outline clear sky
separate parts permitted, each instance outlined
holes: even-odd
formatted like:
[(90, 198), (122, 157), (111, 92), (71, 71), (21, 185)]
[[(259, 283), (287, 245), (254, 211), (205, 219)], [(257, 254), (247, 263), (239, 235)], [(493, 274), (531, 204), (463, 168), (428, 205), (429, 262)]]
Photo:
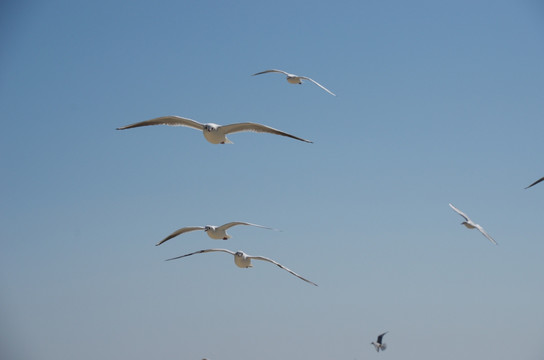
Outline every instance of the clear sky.
[[(544, 3), (535, 1), (276, 1), (7, 1), (0, 4), (0, 190), (0, 354), (12, 360), (178, 359), (243, 360), (301, 359), (324, 360), (401, 359), (405, 360), (544, 359), (544, 183), (523, 189), (544, 175)], [(315, 142), (310, 144), (268, 134), (241, 133), (230, 135), (233, 145), (211, 145), (193, 128), (158, 126), (118, 131), (114, 128), (164, 115), (179, 115), (205, 123), (259, 122)], [(270, 257), (320, 285), (315, 288), (267, 262), (255, 261), (253, 269), (237, 269), (230, 254), (212, 252), (165, 263), (168, 258), (207, 248), (222, 248)], [(234, 220), (262, 224), (282, 231), (240, 226), (230, 229), (230, 241), (211, 240), (202, 232), (187, 233), (156, 248), (155, 243), (181, 226), (221, 225)], [(291, 86), (281, 74), (250, 75), (271, 67), (311, 77), (337, 94), (335, 98), (311, 83)], [(447, 203), (453, 203), (489, 232), (500, 245), (494, 246), (476, 230), (467, 230)], [(377, 354), (369, 343), (386, 330), (387, 351)]]

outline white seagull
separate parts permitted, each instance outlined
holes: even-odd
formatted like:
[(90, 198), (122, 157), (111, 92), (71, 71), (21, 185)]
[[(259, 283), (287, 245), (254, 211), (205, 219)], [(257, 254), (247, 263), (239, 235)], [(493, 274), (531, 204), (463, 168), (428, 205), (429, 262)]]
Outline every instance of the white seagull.
[(237, 123), (226, 125), (220, 125), (212, 123), (202, 124), (194, 120), (177, 116), (164, 116), (140, 122), (117, 128), (117, 130), (121, 130), (145, 126), (156, 125), (183, 126), (188, 127), (202, 131), (206, 140), (213, 144), (220, 144), (233, 143), (225, 136), (228, 134), (247, 131), (251, 132), (266, 133), (274, 134), (288, 137), (308, 143), (312, 143), (312, 141), (306, 140), (281, 131), (261, 124), (247, 122), (245, 123)]
[(385, 334), (389, 332), (384, 332), (377, 337), (377, 341), (371, 343), (375, 348), (377, 352), (386, 350), (387, 346), (386, 344), (382, 342), (382, 339)]
[(541, 178), (533, 183), (524, 189), (527, 189), (543, 181), (544, 181), (544, 177)]
[(227, 234), (226, 230), (234, 226), (239, 225), (244, 225), (253, 226), (266, 229), (277, 230), (272, 228), (250, 223), (244, 222), (230, 222), (226, 224), (219, 226), (208, 225), (204, 226), (184, 227), (177, 230), (156, 244), (156, 246), (160, 245), (165, 242), (177, 236), (187, 232), (198, 230), (203, 230), (207, 233), (210, 238), (217, 240), (226, 240), (232, 237), (228, 234)]
[(265, 257), (259, 256), (252, 256), (247, 254), (241, 251), (234, 252), (226, 249), (206, 249), (165, 260), (168, 261), (178, 259), (196, 254), (206, 253), (211, 252), (225, 252), (234, 255), (234, 261), (236, 265), (241, 268), (248, 268), (252, 267), (251, 260), (253, 259), (266, 261), (276, 265), (281, 268), (287, 271), (293, 275), (313, 285), (318, 286), (311, 281), (306, 279), (284, 266), (271, 259)]
[(465, 219), (465, 221), (461, 223), (463, 225), (469, 229), (473, 229), (475, 228), (479, 230), (482, 234), (494, 244), (497, 245), (497, 243), (480, 225), (475, 223), (465, 214), (450, 203), (449, 205), (451, 208)]
[(252, 76), (268, 73), (274, 72), (279, 73), (281, 73), (287, 76), (286, 80), (290, 83), (293, 84), (302, 84), (302, 80), (307, 80), (312, 82), (330, 94), (334, 96), (336, 96), (336, 95), (320, 84), (312, 79), (304, 76), (300, 76), (293, 74), (288, 73), (282, 70), (270, 69), (271, 70), (267, 70), (253, 74)]

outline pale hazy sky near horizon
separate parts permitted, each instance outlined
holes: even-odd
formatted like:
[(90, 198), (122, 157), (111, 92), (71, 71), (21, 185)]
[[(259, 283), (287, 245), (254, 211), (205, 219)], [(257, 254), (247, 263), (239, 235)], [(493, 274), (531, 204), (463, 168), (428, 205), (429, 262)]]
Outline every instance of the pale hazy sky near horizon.
[[(238, 1), (4, 1), (0, 6), (0, 115), (5, 125), (0, 133), (0, 236), (4, 248), (0, 252), (0, 354), (3, 359), (24, 360), (156, 359), (265, 360), (279, 359), (538, 360), (544, 359), (544, 183), (523, 189), (544, 175), (544, 3), (540, 1), (282, 1), (274, 2)], [(205, 123), (258, 122), (310, 140), (313, 145), (270, 134), (241, 133), (230, 135), (233, 145), (211, 145), (195, 129), (161, 126), (115, 131), (117, 127), (165, 115), (179, 115)], [(222, 248), (270, 257), (319, 285), (314, 287), (267, 262), (255, 261), (253, 269), (238, 269), (228, 253), (209, 253), (166, 262), (168, 258), (207, 248)], [(231, 221), (246, 221), (280, 229), (276, 231), (242, 226), (231, 228), (229, 241), (213, 241), (202, 232), (187, 233), (156, 248), (155, 243), (182, 226), (219, 225)], [(333, 97), (313, 84), (291, 85), (279, 74), (250, 75), (273, 67), (313, 78), (338, 95)], [(476, 230), (467, 230), (448, 202), (465, 212), (499, 242), (496, 247)], [(370, 344), (383, 331), (389, 349), (378, 354)]]

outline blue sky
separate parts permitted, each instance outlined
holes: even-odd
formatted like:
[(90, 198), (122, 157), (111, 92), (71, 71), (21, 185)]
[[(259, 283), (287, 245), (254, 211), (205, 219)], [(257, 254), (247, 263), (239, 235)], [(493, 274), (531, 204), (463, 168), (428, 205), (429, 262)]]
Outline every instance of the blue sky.
[[(232, 5), (217, 1), (153, 2), (6, 1), (0, 5), (0, 115), (5, 125), (0, 133), (0, 217), (1, 353), (12, 359), (208, 359), (212, 360), (287, 359), (541, 359), (544, 355), (544, 250), (543, 185), (522, 189), (544, 175), (542, 152), (544, 128), (544, 5), (539, 1), (392, 1), (286, 2), (239, 1)], [(180, 115), (205, 123), (259, 122), (314, 141), (312, 145), (269, 134), (231, 134), (232, 145), (211, 145), (196, 130), (161, 126), (115, 131), (116, 127), (165, 115)], [(255, 262), (252, 269), (237, 269), (228, 253), (203, 254), (165, 263), (164, 259), (207, 248), (219, 247), (270, 257), (320, 285), (313, 287), (266, 262)], [(231, 222), (246, 221), (282, 229), (278, 232), (249, 227), (233, 227), (229, 241), (213, 241), (201, 232), (187, 233), (156, 248), (153, 244), (180, 227)], [(280, 74), (250, 75), (272, 67), (311, 77), (337, 94), (335, 98), (311, 83), (290, 86)], [(458, 206), (497, 240), (496, 247), (475, 230), (465, 229), (447, 203)], [(369, 343), (385, 330), (388, 350), (378, 355)]]

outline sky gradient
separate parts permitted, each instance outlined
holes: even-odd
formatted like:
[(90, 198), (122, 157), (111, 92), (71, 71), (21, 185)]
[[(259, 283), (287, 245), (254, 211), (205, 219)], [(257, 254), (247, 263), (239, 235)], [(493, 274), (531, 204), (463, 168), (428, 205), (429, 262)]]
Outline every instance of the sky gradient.
[[(4, 249), (0, 253), (0, 356), (14, 360), (175, 359), (245, 360), (300, 359), (507, 360), (544, 358), (544, 183), (523, 189), (544, 175), (544, 5), (539, 1), (390, 1), (295, 1), (263, 2), (175, 1), (4, 1), (0, 6), (0, 114), (5, 128), (0, 132), (0, 238)], [(242, 133), (229, 135), (233, 145), (212, 145), (191, 128), (159, 126), (116, 131), (117, 127), (165, 115), (179, 115), (204, 123), (258, 122), (315, 142), (310, 144), (268, 134)], [(315, 288), (267, 262), (255, 261), (253, 269), (237, 269), (230, 254), (211, 253), (165, 262), (169, 258), (207, 248), (224, 248), (272, 258), (320, 286)], [(181, 226), (221, 225), (231, 221), (246, 221), (282, 230), (276, 231), (243, 226), (231, 228), (229, 241), (212, 240), (202, 232), (186, 233), (160, 246), (153, 245)], [(336, 94), (335, 98), (310, 82), (291, 86), (281, 74), (250, 75), (273, 67), (313, 78)], [(465, 212), (499, 243), (495, 247), (476, 230), (467, 230), (448, 202)], [(370, 344), (383, 331), (389, 349), (378, 354)]]

